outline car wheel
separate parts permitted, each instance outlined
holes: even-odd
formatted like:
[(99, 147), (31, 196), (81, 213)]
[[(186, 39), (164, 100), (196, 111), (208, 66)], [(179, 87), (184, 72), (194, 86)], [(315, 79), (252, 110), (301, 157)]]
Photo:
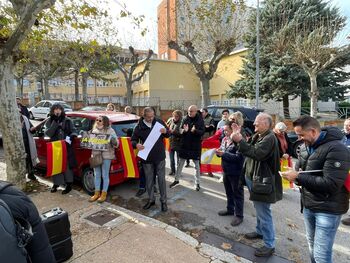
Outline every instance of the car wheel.
[(29, 112), (29, 116), (31, 120), (35, 120), (34, 116), (32, 112)]
[(304, 143), (301, 141), (297, 141), (294, 143), (293, 150), (293, 157), (297, 158), (300, 151), (300, 146)]
[(82, 186), (85, 192), (86, 192), (90, 195), (92, 195), (93, 194), (95, 189), (94, 180), (94, 172), (92, 168), (85, 168), (82, 175)]

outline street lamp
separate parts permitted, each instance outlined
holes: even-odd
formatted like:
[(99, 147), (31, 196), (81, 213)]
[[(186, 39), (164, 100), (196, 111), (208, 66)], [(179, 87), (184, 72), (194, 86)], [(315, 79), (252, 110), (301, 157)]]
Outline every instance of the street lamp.
[(256, 107), (258, 110), (259, 106), (259, 82), (260, 68), (259, 70), (260, 64), (259, 60), (260, 50), (260, 46), (259, 27), (259, 23), (260, 17), (259, 19), (260, 13), (259, 4), (259, 0), (257, 0), (256, 26), (256, 88), (255, 92), (256, 102)]
[(181, 98), (183, 97), (182, 94), (184, 89), (184, 85), (180, 84), (179, 84), (178, 88), (180, 89), (180, 98), (182, 101), (182, 109), (184, 112), (184, 106), (185, 108), (184, 104), (184, 100)]

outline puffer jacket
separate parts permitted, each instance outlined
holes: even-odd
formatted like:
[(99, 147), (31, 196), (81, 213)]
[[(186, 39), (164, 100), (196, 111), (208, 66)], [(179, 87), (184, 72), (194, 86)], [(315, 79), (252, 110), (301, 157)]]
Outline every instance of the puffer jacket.
[(302, 205), (314, 212), (320, 212), (334, 214), (342, 214), (346, 213), (349, 207), (349, 194), (344, 185), (345, 179), (347, 178), (350, 167), (350, 153), (342, 141), (343, 135), (339, 129), (335, 127), (326, 127), (322, 129), (320, 137), (312, 146), (308, 147), (304, 145), (301, 147), (296, 168), (300, 168), (305, 171), (312, 170), (322, 170), (322, 172), (304, 173), (300, 173), (295, 184), (302, 186), (301, 195)]
[(92, 152), (92, 156), (102, 153), (102, 158), (108, 160), (112, 160), (116, 158), (115, 153), (115, 148), (119, 146), (119, 142), (116, 134), (114, 130), (110, 127), (109, 126), (107, 130), (103, 129), (94, 128), (92, 131), (92, 133), (97, 134), (107, 134), (111, 136), (111, 142), (108, 146), (108, 150), (106, 151), (101, 151), (93, 150)]
[(277, 139), (272, 130), (268, 130), (263, 135), (256, 134), (247, 141), (241, 140), (238, 144), (238, 150), (242, 153), (245, 158), (243, 169), (243, 172), (246, 178), (252, 181), (255, 174), (257, 181), (262, 182), (265, 180), (271, 180), (272, 190), (269, 194), (263, 194), (252, 191), (250, 191), (250, 200), (255, 201), (259, 201), (269, 203), (274, 203), (282, 199), (282, 195), (283, 191), (282, 186), (282, 180), (279, 174), (280, 166), (280, 160)]

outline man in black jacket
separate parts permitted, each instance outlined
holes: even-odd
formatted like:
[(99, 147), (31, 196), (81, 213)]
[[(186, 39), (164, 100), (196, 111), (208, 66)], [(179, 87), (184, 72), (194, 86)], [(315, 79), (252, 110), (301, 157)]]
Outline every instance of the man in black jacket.
[(143, 208), (146, 210), (150, 209), (151, 207), (155, 205), (154, 186), (154, 177), (156, 172), (158, 179), (158, 184), (160, 193), (161, 209), (164, 212), (168, 211), (167, 204), (166, 183), (165, 178), (165, 147), (163, 139), (169, 137), (169, 132), (166, 125), (162, 120), (155, 118), (155, 114), (154, 109), (150, 107), (145, 107), (143, 113), (143, 115), (140, 119), (133, 132), (131, 139), (133, 147), (139, 150), (143, 150), (145, 147), (143, 145), (157, 122), (164, 126), (164, 127), (159, 130), (161, 134), (147, 156), (146, 160), (141, 160), (142, 165), (146, 178), (146, 187), (149, 197), (148, 201)]
[(293, 122), (294, 129), (296, 133), (304, 142), (305, 146), (300, 154), (298, 167), (303, 171), (298, 171), (290, 170), (282, 174), (284, 178), (302, 187), (301, 196), (304, 217), (311, 262), (332, 262), (332, 249), (337, 229), (339, 225), (342, 214), (346, 213), (349, 207), (349, 193), (344, 185), (350, 166), (350, 154), (342, 142), (343, 136), (340, 130), (335, 127), (326, 127), (321, 129), (320, 125), (317, 120), (309, 116), (302, 116)]
[(181, 126), (180, 132), (182, 136), (182, 140), (180, 149), (179, 154), (180, 159), (179, 160), (174, 182), (170, 185), (170, 189), (178, 184), (179, 184), (179, 178), (180, 178), (185, 161), (191, 158), (195, 164), (196, 173), (195, 176), (195, 186), (196, 191), (200, 191), (200, 167), (201, 147), (202, 137), (205, 131), (204, 122), (198, 110), (196, 105), (191, 105), (188, 110), (188, 115), (184, 119)]
[(243, 167), (243, 173), (245, 176), (245, 181), (250, 193), (250, 200), (253, 201), (256, 212), (257, 221), (256, 232), (244, 234), (247, 239), (263, 239), (265, 245), (255, 250), (255, 255), (261, 257), (266, 257), (271, 255), (275, 249), (275, 233), (271, 208), (271, 204), (276, 202), (282, 199), (282, 180), (278, 173), (280, 166), (279, 152), (277, 139), (272, 130), (272, 120), (271, 116), (265, 113), (260, 113), (256, 118), (254, 122), (255, 130), (254, 136), (247, 142), (243, 139), (241, 132), (241, 127), (236, 124), (232, 124), (233, 130), (231, 137), (237, 144), (239, 152), (246, 157)]
[[(32, 238), (26, 247), (25, 247), (30, 258), (30, 262), (35, 263), (52, 263), (56, 262), (45, 228), (37, 209), (32, 201), (20, 190), (4, 181), (0, 181), (0, 185), (1, 189), (4, 185), (6, 185), (0, 193), (0, 197), (7, 205), (10, 209), (12, 214), (15, 219), (23, 219), (29, 222), (32, 227), (32, 231), (34, 234)], [(5, 255), (2, 255), (1, 262), (8, 262)]]

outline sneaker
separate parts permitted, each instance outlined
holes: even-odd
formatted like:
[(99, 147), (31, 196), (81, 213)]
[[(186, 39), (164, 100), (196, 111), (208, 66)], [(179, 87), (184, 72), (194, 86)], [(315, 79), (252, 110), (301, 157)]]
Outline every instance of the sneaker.
[(192, 166), (188, 163), (184, 166), (187, 168), (191, 167)]
[(275, 249), (276, 248), (269, 248), (265, 246), (263, 246), (255, 250), (254, 256), (255, 255), (257, 257), (268, 257), (272, 255), (274, 253)]
[(142, 196), (146, 191), (146, 189), (142, 188), (140, 188), (137, 192), (135, 196), (138, 197)]
[(200, 185), (198, 184), (195, 186), (195, 190), (198, 191), (200, 190)]
[(34, 174), (28, 174), (27, 178), (28, 176), (28, 179), (35, 181), (37, 181), (37, 179)]
[(65, 188), (62, 192), (62, 195), (68, 194), (72, 189), (71, 184), (67, 184)]
[(179, 185), (179, 181), (175, 181), (168, 186), (171, 188), (172, 188), (176, 186), (178, 183)]
[(175, 175), (175, 172), (174, 171), (170, 171), (168, 175)]
[(166, 202), (162, 202), (161, 205), (161, 211), (163, 212), (167, 212), (168, 211), (168, 207)]
[(249, 240), (254, 239), (262, 239), (263, 237), (263, 236), (255, 232), (250, 232), (252, 233), (247, 233), (243, 236), (247, 239), (251, 239)]
[(349, 217), (342, 220), (341, 219), (342, 224), (347, 225), (345, 226), (350, 226), (350, 215)]
[(230, 222), (231, 226), (235, 226), (234, 227), (239, 225), (243, 222), (243, 218), (235, 216), (231, 223)]
[(234, 212), (233, 212), (226, 210), (222, 210), (218, 212), (218, 215), (221, 216), (225, 216), (234, 215)]

